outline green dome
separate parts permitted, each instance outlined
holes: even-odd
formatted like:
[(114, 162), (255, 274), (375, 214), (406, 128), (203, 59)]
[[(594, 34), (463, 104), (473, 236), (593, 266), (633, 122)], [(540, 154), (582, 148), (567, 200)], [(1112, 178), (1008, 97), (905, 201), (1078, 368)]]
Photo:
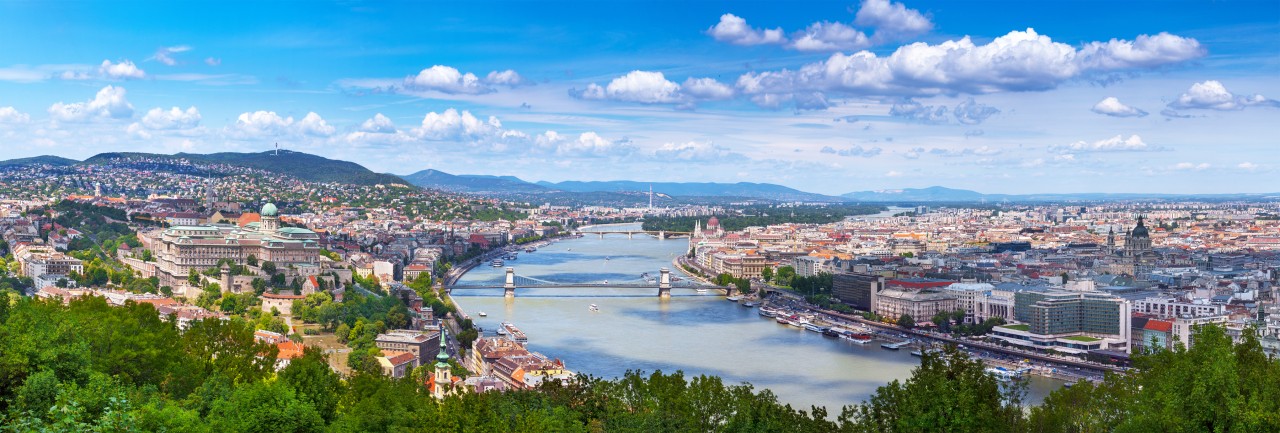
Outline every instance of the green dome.
[(275, 205), (271, 203), (266, 203), (262, 208), (260, 214), (262, 216), (277, 216), (278, 211)]

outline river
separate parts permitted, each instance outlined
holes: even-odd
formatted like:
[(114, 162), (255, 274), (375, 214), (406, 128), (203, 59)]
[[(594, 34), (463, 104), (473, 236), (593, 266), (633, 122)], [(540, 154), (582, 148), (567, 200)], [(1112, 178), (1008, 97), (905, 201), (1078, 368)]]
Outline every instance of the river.
[[(759, 316), (755, 310), (728, 302), (718, 293), (697, 294), (693, 289), (673, 288), (670, 300), (659, 300), (655, 289), (603, 288), (517, 288), (515, 299), (503, 298), (502, 289), (456, 289), (452, 295), (457, 302), (489, 336), (501, 321), (512, 322), (528, 335), (530, 349), (564, 361), (571, 371), (612, 379), (629, 370), (673, 372), (680, 369), (687, 375), (716, 375), (730, 385), (744, 382), (773, 391), (782, 402), (804, 410), (815, 404), (837, 414), (841, 406), (864, 401), (875, 389), (894, 379), (906, 379), (919, 361), (906, 350), (888, 351), (875, 344), (859, 345), (782, 325)], [(506, 267), (513, 267), (517, 276), (555, 282), (635, 282), (644, 272), (656, 276), (661, 267), (672, 268), (673, 276), (686, 277), (671, 265), (673, 256), (687, 252), (687, 239), (660, 240), (649, 236), (606, 235), (604, 239), (589, 234), (582, 238), (561, 241), (506, 262)], [(504, 269), (485, 265), (475, 268), (462, 277), (459, 283), (503, 283)], [(1062, 383), (1032, 376), (1027, 400), (1037, 402)], [(589, 311), (590, 304), (597, 304), (600, 311)], [(489, 317), (476, 317), (481, 310)]]

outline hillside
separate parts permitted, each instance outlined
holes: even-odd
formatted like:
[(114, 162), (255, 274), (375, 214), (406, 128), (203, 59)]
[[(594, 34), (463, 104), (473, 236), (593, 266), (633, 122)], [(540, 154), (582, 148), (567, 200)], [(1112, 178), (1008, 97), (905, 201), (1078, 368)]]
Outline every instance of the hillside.
[(1186, 200), (1191, 199), (1217, 201), (1230, 200), (1271, 200), (1280, 195), (1276, 193), (1262, 194), (1239, 193), (1235, 194), (1170, 194), (1148, 193), (1045, 193), (1023, 194), (985, 194), (969, 190), (955, 189), (938, 186), (923, 188), (910, 188), (886, 190), (849, 192), (840, 197), (859, 202), (947, 202), (960, 203), (985, 201), (994, 202), (1002, 201), (1021, 202), (1097, 202), (1129, 200)]
[(79, 163), (79, 161), (63, 157), (47, 155), (33, 157), (12, 159), (8, 160), (0, 161), (0, 167), (30, 165), (46, 165), (62, 167), (63, 166), (70, 166)]
[(549, 188), (526, 182), (512, 176), (455, 175), (432, 169), (427, 169), (401, 177), (405, 180), (414, 185), (422, 187), (467, 193), (495, 195), (506, 194), (538, 194), (556, 192)]
[(362, 166), (353, 162), (330, 159), (305, 153), (281, 150), (278, 155), (271, 151), (259, 153), (240, 153), (228, 152), (208, 154), (181, 153), (170, 155), (143, 153), (102, 153), (85, 160), (83, 164), (100, 164), (113, 159), (124, 158), (184, 158), (193, 162), (212, 164), (222, 164), (257, 169), (290, 176), (313, 182), (332, 182), (363, 185), (384, 184), (409, 184), (405, 180), (393, 175), (373, 172)]
[(775, 184), (742, 182), (736, 183), (688, 182), (660, 182), (650, 183), (634, 181), (567, 181), (557, 183), (539, 182), (538, 185), (572, 192), (592, 192), (596, 191), (613, 192), (632, 191), (647, 192), (651, 185), (654, 192), (675, 196), (734, 197), (788, 201), (841, 202), (841, 198), (806, 192)]

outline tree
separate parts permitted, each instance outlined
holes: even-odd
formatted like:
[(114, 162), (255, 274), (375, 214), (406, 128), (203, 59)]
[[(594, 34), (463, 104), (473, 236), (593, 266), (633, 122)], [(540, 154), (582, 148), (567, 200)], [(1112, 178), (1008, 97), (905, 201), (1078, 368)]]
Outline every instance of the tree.
[(983, 363), (952, 347), (948, 347), (940, 354), (928, 351), (923, 354), (921, 364), (904, 383), (897, 380), (879, 388), (865, 403), (845, 408), (840, 417), (845, 432), (1013, 432), (1021, 430), (1023, 420), (1021, 407), (1022, 389), (1016, 386), (1003, 389), (998, 381), (986, 371)]
[(773, 278), (774, 274), (773, 267), (765, 266), (761, 271), (761, 278), (766, 282), (770, 282)]
[(898, 318), (897, 323), (898, 325), (904, 328), (909, 329), (913, 328), (915, 325), (914, 319), (909, 314), (903, 314)]
[(327, 421), (332, 420), (343, 387), (340, 379), (337, 374), (332, 371), (323, 353), (319, 348), (312, 346), (304, 349), (303, 356), (292, 360), (286, 368), (278, 373), (279, 380), (294, 390), (298, 399), (309, 403)]
[(261, 270), (266, 273), (274, 275), (278, 270), (274, 262), (270, 261), (264, 261), (261, 266)]
[[(258, 266), (259, 262), (256, 256), (252, 254), (250, 254), (246, 259), (246, 263), (250, 266)], [(274, 263), (273, 266), (274, 268)]]

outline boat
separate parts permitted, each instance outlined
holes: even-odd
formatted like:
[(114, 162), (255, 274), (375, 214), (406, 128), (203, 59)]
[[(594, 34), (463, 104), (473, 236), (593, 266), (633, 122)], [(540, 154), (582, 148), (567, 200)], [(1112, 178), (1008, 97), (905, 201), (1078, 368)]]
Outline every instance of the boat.
[(737, 302), (742, 299), (742, 296), (739, 296), (735, 295), (733, 296), (728, 296), (727, 295), (726, 300), (732, 302)]
[(598, 306), (595, 304), (590, 304), (589, 307), (589, 311), (598, 312), (599, 310)]
[(1003, 367), (989, 367), (984, 371), (999, 380), (1003, 382), (1013, 381), (1022, 377), (1026, 370), (1027, 369), (1009, 370)]
[(741, 306), (750, 308), (753, 307), (757, 306), (759, 303), (756, 301), (747, 301), (741, 303)]
[(841, 337), (847, 340), (854, 343), (863, 345), (868, 344), (873, 341), (873, 337), (869, 334), (865, 333), (853, 333), (851, 334), (847, 334)]
[(897, 343), (882, 343), (881, 347), (890, 350), (895, 350), (895, 351), (907, 346), (909, 342), (904, 341)]
[(773, 318), (777, 317), (777, 312), (774, 311), (765, 307), (761, 307), (758, 311), (758, 315), (768, 318)]
[(779, 313), (776, 317), (775, 321), (780, 324), (789, 325), (795, 325), (792, 321), (792, 316), (784, 315)]
[(524, 250), (527, 253), (532, 253), (536, 251), (537, 249), (533, 247), (529, 247)]
[(477, 314), (480, 317), (487, 317), (487, 313), (486, 313), (482, 311), (478, 311)]
[(520, 330), (512, 324), (507, 322), (502, 322), (500, 329), (505, 329), (507, 338), (519, 344), (527, 344), (527, 336)]
[(492, 268), (493, 267), (501, 267), (505, 265), (504, 261), (500, 259), (494, 259), (491, 263)]
[(695, 289), (695, 292), (699, 294), (704, 294), (708, 292), (709, 291), (705, 288), (699, 288)]
[(505, 323), (504, 323), (498, 327), (495, 332), (498, 336), (503, 336), (507, 335), (507, 332), (505, 327)]
[(804, 323), (803, 328), (809, 331), (823, 333), (828, 329), (813, 323)]

